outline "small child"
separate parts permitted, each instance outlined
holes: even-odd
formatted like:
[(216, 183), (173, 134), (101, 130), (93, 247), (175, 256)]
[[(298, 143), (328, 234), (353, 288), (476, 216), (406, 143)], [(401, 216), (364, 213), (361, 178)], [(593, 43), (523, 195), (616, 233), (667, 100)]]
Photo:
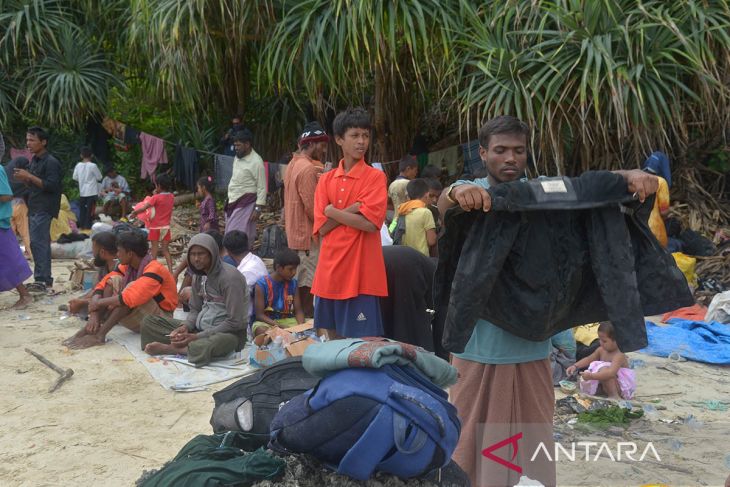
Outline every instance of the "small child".
[(580, 387), (582, 392), (593, 395), (599, 392), (608, 397), (629, 399), (633, 397), (636, 387), (636, 380), (634, 371), (630, 369), (626, 355), (619, 350), (615, 340), (615, 331), (611, 322), (601, 322), (598, 328), (598, 333), (600, 345), (591, 355), (581, 360), (566, 370), (569, 377), (578, 370), (587, 367), (587, 371), (581, 373)]
[(197, 195), (202, 198), (199, 209), (200, 211), (200, 226), (199, 230), (201, 233), (211, 230), (219, 231), (219, 226), (214, 197), (213, 196), (214, 186), (212, 177), (208, 176), (206, 177), (201, 177), (197, 182)]
[(96, 164), (92, 161), (93, 153), (89, 147), (82, 147), (80, 151), (80, 156), (82, 161), (77, 163), (74, 169), (73, 175), (73, 179), (78, 182), (80, 195), (79, 228), (84, 229), (90, 229), (93, 217), (96, 199), (98, 198), (99, 188), (99, 183), (102, 179), (102, 175)]
[(274, 258), (274, 273), (261, 278), (256, 282), (254, 295), (256, 320), (252, 326), (252, 332), (254, 336), (262, 334), (272, 327), (280, 327), (285, 328), (304, 323), (305, 319), (297, 289), (297, 281), (295, 277), (301, 260), (295, 251), (286, 248), (277, 252)]
[(174, 203), (174, 195), (170, 192), (172, 184), (171, 178), (163, 174), (157, 177), (155, 194), (150, 197), (142, 205), (138, 205), (129, 215), (130, 220), (138, 214), (152, 208), (155, 212), (150, 218), (147, 227), (149, 231), (148, 238), (151, 243), (151, 254), (153, 259), (157, 259), (158, 249), (161, 245), (163, 255), (171, 273), (173, 272), (172, 261), (168, 245), (171, 239), (170, 225)]

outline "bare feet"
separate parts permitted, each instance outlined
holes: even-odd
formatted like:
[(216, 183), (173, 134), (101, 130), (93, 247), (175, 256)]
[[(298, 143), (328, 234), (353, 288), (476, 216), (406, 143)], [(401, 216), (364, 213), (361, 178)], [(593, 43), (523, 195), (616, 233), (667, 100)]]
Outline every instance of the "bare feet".
[(187, 348), (176, 348), (175, 346), (161, 343), (159, 342), (153, 342), (146, 345), (144, 351), (150, 355), (168, 355), (187, 354)]
[(82, 349), (91, 348), (89, 347), (104, 345), (105, 343), (105, 339), (97, 335), (86, 335), (75, 340), (70, 343), (69, 348), (77, 350)]
[(68, 304), (69, 313), (74, 314), (76, 314), (82, 311), (83, 309), (87, 304), (86, 302), (80, 299), (71, 299)]
[(74, 342), (88, 334), (85, 327), (82, 327), (77, 333), (63, 341), (62, 345), (68, 346), (70, 347)]
[(22, 310), (27, 308), (27, 306), (33, 302), (33, 300), (32, 296), (28, 295), (21, 295), (19, 299), (11, 308), (11, 309), (16, 310)]

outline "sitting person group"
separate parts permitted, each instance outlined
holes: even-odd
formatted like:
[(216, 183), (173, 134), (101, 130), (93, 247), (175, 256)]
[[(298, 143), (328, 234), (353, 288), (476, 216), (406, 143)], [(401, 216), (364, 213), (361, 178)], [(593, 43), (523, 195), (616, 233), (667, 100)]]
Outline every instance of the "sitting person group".
[[(246, 342), (248, 324), (253, 321), (253, 332), (259, 334), (274, 326), (286, 327), (305, 322), (299, 301), (295, 276), (299, 262), (298, 254), (288, 249), (279, 250), (274, 259), (274, 272), (269, 276), (262, 261), (248, 251), (247, 240), (242, 232), (232, 232), (224, 242), (232, 255), (230, 261), (239, 266), (231, 265), (222, 258), (220, 243), (211, 234), (201, 233), (191, 239), (185, 260), (191, 276), (188, 304), (189, 312), (185, 320), (175, 320), (172, 316), (179, 302), (176, 279), (166, 266), (152, 258), (145, 233), (128, 230), (116, 236), (110, 232), (101, 232), (92, 237), (94, 260), (103, 275), (92, 291), (69, 302), (69, 310), (80, 315), (88, 314), (87, 324), (63, 343), (72, 349), (81, 349), (104, 344), (109, 331), (118, 323), (141, 335), (141, 348), (151, 355), (186, 355), (195, 366), (203, 366), (241, 350)], [(247, 280), (255, 278), (255, 300), (254, 314), (251, 310)], [(258, 263), (252, 277), (247, 263)]]

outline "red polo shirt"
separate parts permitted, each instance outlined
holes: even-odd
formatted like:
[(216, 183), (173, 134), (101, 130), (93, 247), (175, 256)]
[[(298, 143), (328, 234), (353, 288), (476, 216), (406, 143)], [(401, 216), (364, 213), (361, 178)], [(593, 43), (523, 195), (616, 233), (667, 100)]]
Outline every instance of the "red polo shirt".
[(322, 238), (320, 254), (312, 286), (312, 294), (322, 298), (342, 300), (362, 295), (387, 296), (387, 285), (384, 262), (379, 231), (384, 221), (387, 207), (387, 182), (385, 174), (380, 170), (370, 167), (362, 159), (347, 174), (343, 169), (343, 160), (337, 168), (322, 175), (315, 193), (314, 226), (312, 232), (316, 235), (328, 219), (325, 215), (325, 209), (330, 204), (339, 209), (347, 208), (357, 202), (361, 203), (360, 212), (364, 217), (376, 226), (378, 230), (374, 232), (366, 232), (344, 225), (339, 226)]

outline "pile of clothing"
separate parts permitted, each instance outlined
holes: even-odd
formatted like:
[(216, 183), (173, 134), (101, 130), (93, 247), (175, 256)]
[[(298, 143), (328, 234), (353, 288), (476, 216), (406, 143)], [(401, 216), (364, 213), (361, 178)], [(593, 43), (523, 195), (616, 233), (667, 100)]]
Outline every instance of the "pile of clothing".
[[(159, 471), (145, 474), (138, 484), (145, 486), (180, 485), (250, 485), (258, 478), (261, 486), (288, 485), (287, 479), (295, 479), (298, 485), (364, 485), (360, 481), (377, 481), (378, 485), (409, 485), (406, 479), (413, 479), (413, 485), (458, 486), (470, 485), (462, 470), (450, 460), (460, 435), (460, 423), (444, 389), (457, 381), (457, 371), (441, 358), (416, 346), (380, 338), (334, 340), (309, 346), (302, 357), (293, 357), (277, 363), (237, 382), (214, 394), (215, 407), (211, 420), (216, 435), (196, 437), (169, 463)], [(196, 484), (186, 480), (181, 471), (194, 476)]]

